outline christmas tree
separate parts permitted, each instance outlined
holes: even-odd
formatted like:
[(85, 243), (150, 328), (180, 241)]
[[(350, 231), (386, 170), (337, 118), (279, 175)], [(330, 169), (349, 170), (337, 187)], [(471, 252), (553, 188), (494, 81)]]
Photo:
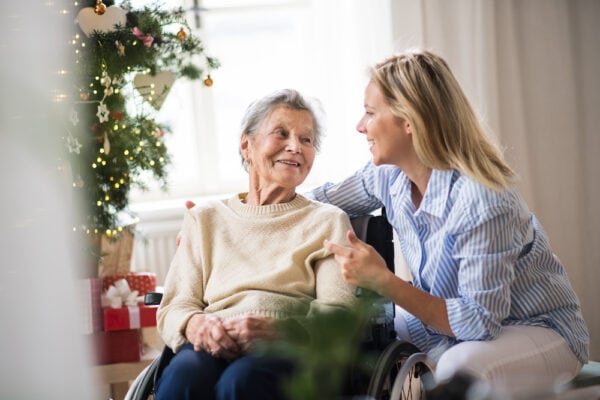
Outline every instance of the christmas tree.
[(159, 5), (147, 6), (135, 10), (128, 1), (115, 5), (108, 1), (95, 0), (88, 4), (75, 3), (76, 29), (71, 40), (72, 56), (73, 85), (68, 95), (70, 107), (65, 125), (65, 142), (66, 158), (71, 166), (73, 194), (83, 202), (87, 212), (74, 228), (90, 234), (112, 237), (126, 228), (122, 216), (127, 214), (130, 190), (134, 187), (146, 188), (146, 179), (156, 179), (164, 188), (167, 183), (166, 168), (170, 161), (169, 154), (164, 143), (164, 135), (169, 133), (169, 127), (155, 121), (157, 112), (176, 79), (183, 78), (194, 80), (203, 79), (205, 85), (212, 86), (210, 72), (220, 66), (216, 59), (206, 55), (202, 42), (192, 34), (183, 9), (165, 10)]

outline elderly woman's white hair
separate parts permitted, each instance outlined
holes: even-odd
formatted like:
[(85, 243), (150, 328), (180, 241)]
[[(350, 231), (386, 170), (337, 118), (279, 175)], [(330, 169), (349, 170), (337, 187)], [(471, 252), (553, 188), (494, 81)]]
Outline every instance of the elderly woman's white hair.
[[(309, 112), (313, 118), (314, 144), (315, 150), (318, 152), (320, 148), (321, 138), (324, 133), (324, 111), (321, 104), (317, 99), (305, 97), (296, 90), (292, 89), (283, 89), (274, 92), (260, 99), (255, 101), (248, 106), (241, 123), (241, 135), (245, 134), (250, 138), (255, 135), (265, 119), (278, 107), (283, 106), (298, 110), (304, 110)], [(245, 170), (248, 171), (247, 161), (240, 153), (242, 164)]]

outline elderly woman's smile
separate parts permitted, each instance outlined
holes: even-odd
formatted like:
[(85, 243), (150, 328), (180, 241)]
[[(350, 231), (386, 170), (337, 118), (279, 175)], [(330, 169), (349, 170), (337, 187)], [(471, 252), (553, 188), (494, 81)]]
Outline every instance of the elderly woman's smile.
[(295, 167), (299, 167), (300, 165), (300, 163), (296, 161), (291, 160), (287, 160), (283, 159), (285, 160), (277, 160), (276, 162), (285, 164), (286, 165), (294, 166)]

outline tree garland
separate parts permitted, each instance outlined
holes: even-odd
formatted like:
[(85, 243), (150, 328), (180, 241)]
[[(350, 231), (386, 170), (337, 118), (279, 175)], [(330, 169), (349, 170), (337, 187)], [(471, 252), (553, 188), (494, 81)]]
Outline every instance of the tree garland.
[[(201, 40), (191, 34), (183, 9), (167, 11), (156, 5), (134, 10), (128, 0), (118, 7), (95, 0), (78, 11), (78, 30), (72, 37), (74, 85), (70, 98), (74, 99), (68, 118), (65, 141), (72, 172), (74, 194), (85, 203), (86, 214), (74, 229), (96, 234), (104, 234), (110, 237), (125, 229), (121, 216), (127, 212), (130, 190), (135, 186), (145, 189), (147, 176), (152, 175), (164, 189), (167, 183), (166, 166), (171, 162), (164, 142), (164, 135), (169, 132), (169, 127), (155, 122), (155, 116), (174, 79), (185, 78), (192, 80), (204, 79), (205, 85), (212, 86), (210, 71), (219, 67), (218, 60), (206, 55)], [(161, 73), (172, 79), (161, 88), (147, 84), (134, 90), (134, 79), (158, 77)]]

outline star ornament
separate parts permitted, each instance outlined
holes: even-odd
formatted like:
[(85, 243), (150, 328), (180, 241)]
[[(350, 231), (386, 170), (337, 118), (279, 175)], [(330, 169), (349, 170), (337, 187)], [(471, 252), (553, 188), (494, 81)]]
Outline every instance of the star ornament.
[(101, 103), (98, 107), (96, 115), (98, 118), (100, 123), (108, 121), (110, 112), (109, 111), (105, 103)]
[(70, 153), (73, 153), (80, 154), (80, 150), (82, 146), (78, 141), (76, 137), (75, 139), (70, 133), (66, 140), (67, 147)]

